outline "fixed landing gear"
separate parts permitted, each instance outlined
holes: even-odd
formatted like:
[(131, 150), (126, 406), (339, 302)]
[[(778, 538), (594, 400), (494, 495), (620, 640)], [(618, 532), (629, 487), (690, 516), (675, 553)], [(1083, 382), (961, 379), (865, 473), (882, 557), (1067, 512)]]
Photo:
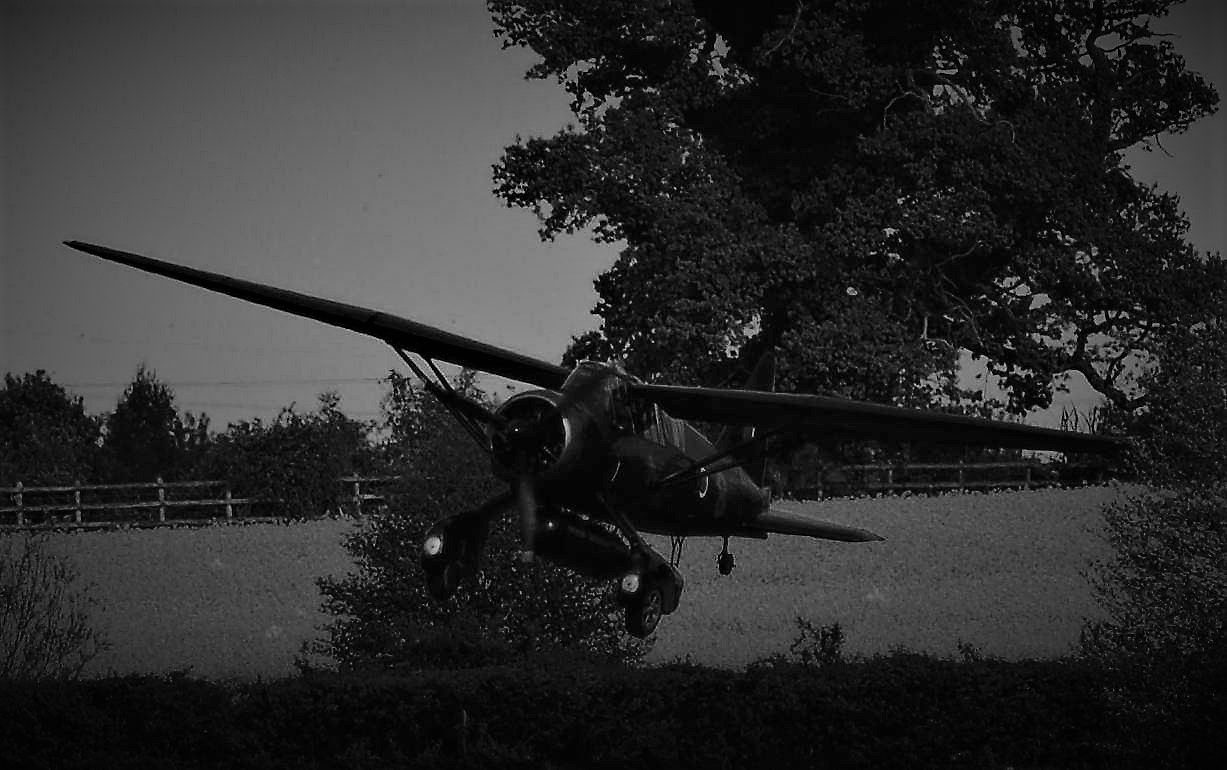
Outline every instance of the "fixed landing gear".
[(735, 566), (735, 556), (728, 551), (728, 539), (726, 536), (723, 541), (723, 545), (721, 553), (717, 556), (717, 564), (719, 573), (725, 576), (730, 575)]
[[(629, 634), (638, 638), (645, 638), (654, 632), (664, 613), (664, 603), (662, 587), (649, 580), (647, 585), (642, 585), (629, 600), (625, 610), (626, 628)], [(633, 575), (623, 579), (622, 587), (625, 592), (627, 582)]]
[(625, 609), (626, 630), (629, 634), (638, 638), (645, 638), (653, 633), (662, 617), (676, 610), (684, 584), (683, 578), (678, 570), (653, 551), (649, 549), (636, 551), (632, 556), (633, 568), (621, 580), (618, 587), (618, 599)]
[(455, 595), (463, 578), (476, 571), (483, 551), (491, 518), (510, 503), (510, 495), (504, 495), (494, 499), (474, 511), (442, 519), (431, 527), (423, 543), (420, 555), (427, 591), (432, 598), (438, 601), (446, 601)]
[(434, 526), (423, 544), (421, 563), (426, 580), (427, 591), (434, 600), (442, 602), (454, 596), (467, 569), (475, 563), (475, 558), (480, 551), (480, 543), (467, 537), (444, 524)]

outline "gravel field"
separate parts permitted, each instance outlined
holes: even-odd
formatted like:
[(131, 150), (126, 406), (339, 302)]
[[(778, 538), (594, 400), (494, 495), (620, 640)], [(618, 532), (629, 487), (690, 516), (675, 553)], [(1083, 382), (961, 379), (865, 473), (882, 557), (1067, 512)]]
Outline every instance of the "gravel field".
[[(1080, 489), (784, 503), (830, 520), (867, 528), (888, 538), (881, 543), (849, 544), (776, 536), (766, 541), (733, 540), (738, 565), (732, 576), (720, 577), (714, 565), (720, 539), (688, 539), (681, 567), (688, 581), (679, 610), (662, 621), (649, 663), (689, 658), (698, 663), (737, 666), (789, 649), (798, 615), (819, 625), (839, 621), (846, 631), (848, 652), (870, 654), (900, 647), (942, 655), (954, 655), (960, 642), (972, 643), (985, 654), (1013, 659), (1062, 655), (1076, 642), (1083, 619), (1098, 613), (1081, 573), (1090, 560), (1108, 553), (1099, 533), (1101, 504), (1128, 494), (1127, 487), (1093, 487)], [(100, 600), (96, 620), (114, 645), (89, 668), (91, 674), (176, 671), (217, 678), (275, 676), (289, 673), (298, 648), (329, 618), (320, 611), (316, 576), (346, 574), (353, 566), (341, 543), (354, 522), (329, 520), (291, 524), (53, 534), (50, 548), (71, 557)]]

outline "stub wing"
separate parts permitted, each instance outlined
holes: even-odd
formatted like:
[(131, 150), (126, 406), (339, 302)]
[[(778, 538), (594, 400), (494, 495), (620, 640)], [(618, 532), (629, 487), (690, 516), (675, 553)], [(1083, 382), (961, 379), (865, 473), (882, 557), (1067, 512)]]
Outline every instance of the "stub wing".
[(470, 339), (390, 314), (180, 265), (81, 241), (66, 241), (64, 245), (92, 255), (240, 299), (371, 336), (425, 357), (471, 368), (545, 388), (558, 389), (569, 372), (563, 367)]
[(764, 512), (747, 524), (747, 529), (755, 529), (768, 533), (807, 536), (816, 538), (848, 542), (868, 542), (885, 540), (881, 536), (865, 530), (820, 520), (798, 512), (788, 511), (773, 508)]
[(853, 439), (877, 439), (891, 441), (919, 441), (937, 443), (978, 444), (1006, 448), (1080, 452), (1112, 452), (1125, 445), (1121, 439), (929, 411), (904, 408), (823, 396), (635, 383), (634, 394), (657, 404), (672, 416), (686, 420), (715, 422), (733, 425), (751, 425), (771, 429), (817, 428), (832, 436)]

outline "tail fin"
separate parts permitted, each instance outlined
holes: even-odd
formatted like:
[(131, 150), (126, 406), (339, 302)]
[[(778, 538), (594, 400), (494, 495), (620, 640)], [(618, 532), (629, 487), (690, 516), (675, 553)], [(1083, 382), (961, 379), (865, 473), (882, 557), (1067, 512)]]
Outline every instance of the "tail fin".
[[(769, 349), (760, 357), (743, 389), (762, 391), (774, 391), (776, 374), (775, 350)], [(730, 427), (725, 428), (716, 442), (717, 450), (724, 451), (754, 438), (756, 429), (752, 427)], [(766, 454), (763, 446), (759, 448), (745, 465), (746, 471), (755, 482), (761, 486), (765, 481), (765, 472)]]

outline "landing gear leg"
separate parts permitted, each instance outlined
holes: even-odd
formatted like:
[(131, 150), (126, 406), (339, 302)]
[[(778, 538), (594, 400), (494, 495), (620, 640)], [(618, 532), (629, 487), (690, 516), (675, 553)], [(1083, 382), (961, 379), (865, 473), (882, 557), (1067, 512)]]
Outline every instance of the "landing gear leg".
[(490, 521), (513, 501), (512, 495), (508, 493), (494, 498), (475, 510), (442, 519), (431, 527), (423, 544), (420, 558), (428, 592), (436, 601), (445, 601), (455, 595), (463, 577), (476, 571), (484, 546)]
[(626, 516), (602, 500), (610, 519), (629, 543), (628, 566), (629, 570), (618, 584), (618, 600), (625, 609), (626, 628), (629, 634), (638, 638), (645, 638), (653, 633), (662, 617), (676, 610), (684, 584), (683, 578), (673, 562), (680, 560), (681, 552), (680, 538), (675, 539), (670, 561), (657, 554), (634, 527)]
[(723, 537), (723, 544), (721, 553), (717, 556), (717, 562), (719, 573), (725, 576), (729, 575), (733, 571), (735, 564), (735, 558), (728, 550), (728, 537)]

